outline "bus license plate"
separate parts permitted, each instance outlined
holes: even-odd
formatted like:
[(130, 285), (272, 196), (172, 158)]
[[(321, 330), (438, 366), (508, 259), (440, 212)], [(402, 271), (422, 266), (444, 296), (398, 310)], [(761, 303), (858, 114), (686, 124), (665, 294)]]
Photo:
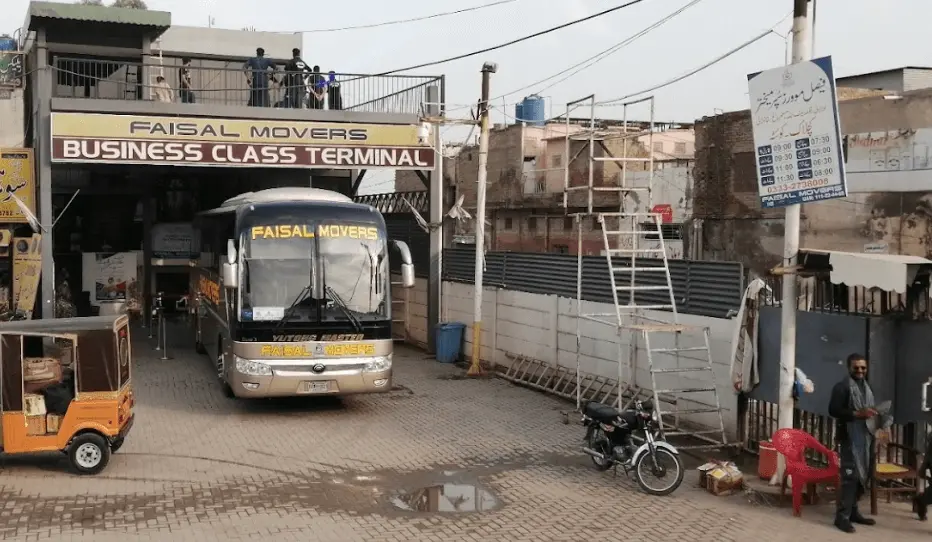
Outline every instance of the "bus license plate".
[(304, 381), (299, 388), (299, 393), (325, 393), (330, 391), (330, 381)]

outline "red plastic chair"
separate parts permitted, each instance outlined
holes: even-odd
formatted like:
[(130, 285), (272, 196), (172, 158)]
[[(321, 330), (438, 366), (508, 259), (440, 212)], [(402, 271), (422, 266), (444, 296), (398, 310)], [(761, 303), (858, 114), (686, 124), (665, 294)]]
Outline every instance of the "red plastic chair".
[[(813, 487), (819, 483), (827, 483), (835, 487), (836, 495), (839, 495), (840, 477), (839, 459), (836, 453), (830, 450), (823, 445), (814, 437), (804, 431), (796, 429), (780, 429), (774, 433), (772, 441), (774, 448), (785, 457), (786, 468), (781, 485), (781, 501), (786, 491), (787, 476), (792, 476), (793, 504), (793, 511), (795, 516), (801, 516), (802, 497), (804, 488)], [(828, 467), (823, 468), (813, 467), (807, 464), (805, 457), (806, 449), (812, 449), (826, 456), (829, 463)]]

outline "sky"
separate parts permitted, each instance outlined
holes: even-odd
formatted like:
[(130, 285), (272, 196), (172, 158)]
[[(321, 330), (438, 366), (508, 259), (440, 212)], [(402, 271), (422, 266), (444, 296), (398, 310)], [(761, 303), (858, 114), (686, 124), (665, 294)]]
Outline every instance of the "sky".
[[(520, 98), (538, 92), (548, 100), (548, 114), (555, 116), (564, 112), (566, 102), (594, 93), (597, 100), (607, 100), (639, 92), (697, 68), (769, 28), (785, 37), (791, 26), (792, 0), (700, 0), (676, 17), (564, 81), (552, 84), (565, 76), (534, 84), (617, 44), (687, 4), (691, 0), (646, 0), (600, 18), (486, 54), (417, 70), (413, 73), (446, 76), (446, 97), (451, 117), (464, 116), (479, 97), (481, 65), (487, 60), (499, 64), (491, 82), (493, 97), (509, 94), (493, 103), (492, 122), (508, 123)], [(304, 32), (303, 57), (310, 63), (345, 73), (376, 73), (453, 56), (515, 39), (625, 2), (621, 0), (517, 0), (507, 4), (467, 13), (406, 24), (329, 33)], [(928, 25), (932, 18), (932, 2), (925, 0), (817, 0), (815, 56), (832, 55), (837, 76), (912, 65), (932, 67), (932, 49), (929, 45)], [(186, 0), (147, 0), (150, 9), (170, 11), (174, 25), (206, 26), (212, 16), (215, 27), (240, 28), (250, 26), (263, 31), (290, 32), (368, 24), (427, 15), (485, 4), (490, 0), (345, 0), (334, 2), (298, 0)], [(748, 108), (747, 74), (784, 64), (787, 41), (774, 33), (696, 75), (654, 93), (657, 120), (688, 122), (718, 112)], [(4, 0), (4, 13), (16, 14), (0, 24), (0, 32), (13, 32), (8, 21), (23, 21), (29, 0)], [(369, 193), (391, 191), (390, 174), (367, 177), (362, 189)], [(447, 142), (466, 139), (471, 130), (461, 126), (442, 131)], [(598, 108), (597, 117), (620, 118), (621, 108)], [(648, 113), (631, 110), (628, 117), (646, 118)]]

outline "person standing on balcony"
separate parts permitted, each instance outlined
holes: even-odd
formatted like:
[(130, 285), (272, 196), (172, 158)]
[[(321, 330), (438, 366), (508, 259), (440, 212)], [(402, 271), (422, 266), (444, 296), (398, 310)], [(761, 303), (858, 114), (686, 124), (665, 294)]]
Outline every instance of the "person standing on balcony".
[(867, 381), (867, 360), (862, 354), (853, 353), (847, 359), (849, 375), (832, 388), (829, 405), (829, 414), (836, 419), (836, 434), (840, 463), (841, 484), (834, 525), (843, 532), (852, 533), (856, 530), (852, 524), (875, 525), (874, 519), (864, 517), (859, 511), (857, 502), (872, 481), (875, 462), (875, 435), (882, 440), (889, 438), (887, 431), (893, 421), (889, 415), (878, 412), (872, 390)]
[(193, 91), (191, 69), (191, 59), (186, 57), (182, 59), (182, 66), (179, 70), (180, 92), (179, 92), (182, 103), (195, 103), (195, 96)]
[(301, 58), (299, 48), (292, 49), (292, 59), (286, 64), (285, 69), (284, 81), (286, 88), (285, 107), (292, 108), (303, 108), (307, 89), (306, 77), (310, 73), (310, 69)]
[(328, 72), (327, 91), (330, 110), (342, 110), (343, 108), (340, 84), (336, 79), (335, 71)]
[(248, 106), (257, 107), (270, 107), (271, 103), (269, 91), (269, 85), (270, 77), (272, 82), (276, 81), (274, 73), (276, 69), (274, 62), (266, 57), (264, 49), (260, 47), (256, 51), (256, 56), (248, 60), (244, 65), (244, 69), (248, 86), (250, 87)]
[(326, 83), (323, 76), (321, 75), (319, 66), (315, 65), (312, 70), (309, 80), (309, 91), (310, 89), (309, 106), (310, 109), (324, 109), (324, 99)]
[(168, 103), (173, 102), (174, 98), (173, 90), (162, 75), (156, 77), (156, 82), (154, 86), (154, 92), (156, 101)]

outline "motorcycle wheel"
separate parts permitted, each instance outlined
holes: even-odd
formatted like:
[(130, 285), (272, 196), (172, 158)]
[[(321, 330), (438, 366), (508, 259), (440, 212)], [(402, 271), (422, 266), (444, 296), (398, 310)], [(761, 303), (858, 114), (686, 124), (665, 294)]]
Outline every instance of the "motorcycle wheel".
[[(590, 434), (588, 444), (590, 449), (594, 450), (602, 454), (606, 457), (611, 457), (611, 447), (605, 434), (601, 428), (595, 428)], [(605, 471), (611, 468), (614, 463), (609, 459), (601, 460), (593, 456), (589, 456), (593, 464), (598, 471)]]
[[(645, 481), (645, 475), (653, 477), (657, 475), (650, 453), (645, 453), (639, 457), (634, 467), (635, 477), (641, 489), (649, 494), (657, 496), (665, 496), (674, 492), (682, 483), (684, 476), (684, 469), (679, 456), (663, 448), (656, 448), (655, 453), (658, 466), (664, 471), (658, 478), (666, 483), (655, 487)], [(675, 468), (675, 472), (670, 471)]]

